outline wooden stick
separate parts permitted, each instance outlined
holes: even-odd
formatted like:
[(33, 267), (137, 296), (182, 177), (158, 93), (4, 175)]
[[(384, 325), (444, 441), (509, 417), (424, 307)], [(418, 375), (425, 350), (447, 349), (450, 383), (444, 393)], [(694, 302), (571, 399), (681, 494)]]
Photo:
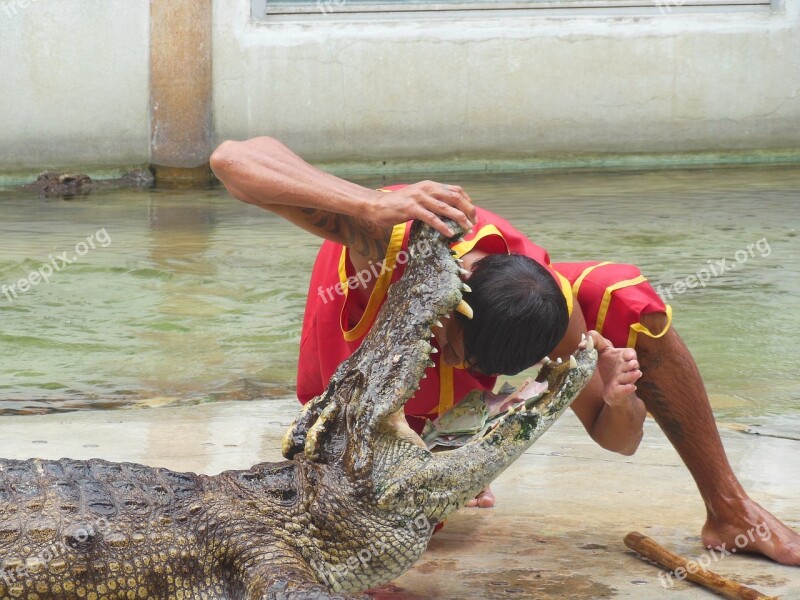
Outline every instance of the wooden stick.
[(691, 561), (670, 551), (650, 538), (636, 532), (631, 532), (624, 539), (626, 546), (645, 557), (674, 572), (680, 568), (686, 574), (685, 578), (698, 584), (731, 600), (777, 600), (772, 597), (764, 595), (752, 588), (745, 586), (706, 569), (696, 561)]

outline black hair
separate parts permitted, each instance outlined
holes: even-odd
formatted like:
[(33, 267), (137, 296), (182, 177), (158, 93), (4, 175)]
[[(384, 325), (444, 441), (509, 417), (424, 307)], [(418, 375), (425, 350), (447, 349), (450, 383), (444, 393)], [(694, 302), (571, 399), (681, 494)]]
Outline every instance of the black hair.
[(558, 345), (567, 330), (569, 315), (566, 300), (557, 282), (550, 271), (529, 257), (516, 254), (491, 254), (474, 263), (468, 283), (473, 292), (464, 292), (464, 300), (473, 308), (474, 316), (471, 320), (457, 313), (457, 317), (462, 328), (466, 362), (470, 368), (488, 375), (514, 375), (538, 362)]

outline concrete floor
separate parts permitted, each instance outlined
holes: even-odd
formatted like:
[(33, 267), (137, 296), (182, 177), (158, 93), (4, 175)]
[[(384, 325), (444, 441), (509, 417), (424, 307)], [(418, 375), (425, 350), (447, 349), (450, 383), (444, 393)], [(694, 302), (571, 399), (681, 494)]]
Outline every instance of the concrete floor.
[[(451, 517), (414, 569), (374, 594), (380, 600), (442, 600), (519, 598), (566, 599), (625, 598), (655, 600), (702, 599), (716, 596), (681, 581), (666, 589), (658, 580), (659, 569), (639, 559), (621, 543), (626, 532), (637, 530), (691, 559), (704, 552), (698, 536), (704, 515), (700, 498), (687, 471), (657, 427), (648, 421), (643, 445), (635, 457), (625, 458), (601, 450), (586, 436), (576, 418), (570, 413), (494, 483), (499, 505), (494, 509), (466, 509)], [(259, 461), (280, 460), (280, 438), (298, 409), (294, 400), (273, 400), (261, 402), (223, 403), (189, 407), (1, 418), (0, 425), (3, 458), (103, 458), (212, 474), (226, 469), (245, 468)], [(723, 428), (723, 438), (735, 469), (754, 497), (790, 524), (800, 528), (800, 441), (749, 435)], [(784, 567), (753, 557), (729, 556), (712, 565), (715, 571), (786, 600), (800, 599), (800, 569)]]

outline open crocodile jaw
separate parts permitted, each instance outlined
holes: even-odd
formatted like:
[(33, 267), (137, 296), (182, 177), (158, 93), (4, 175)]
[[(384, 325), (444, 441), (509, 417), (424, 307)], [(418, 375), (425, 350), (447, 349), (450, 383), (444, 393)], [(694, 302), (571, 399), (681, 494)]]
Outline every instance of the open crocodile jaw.
[[(412, 442), (397, 425), (397, 414), (416, 390), (425, 369), (433, 364), (429, 357), (431, 329), (442, 316), (455, 308), (468, 314), (472, 310), (462, 302), (460, 271), (443, 240), (432, 229), (416, 225), (412, 233), (411, 247), (424, 241), (433, 248), (432, 256), (412, 258), (402, 279), (394, 285), (374, 325), (357, 352), (341, 364), (325, 393), (308, 404), (284, 440), (284, 453), (290, 457), (302, 453), (305, 458), (341, 474), (352, 487), (354, 500), (386, 526), (376, 529), (373, 535), (383, 544), (383, 552), (370, 554), (370, 560), (341, 569), (331, 587), (337, 591), (356, 591), (385, 583), (410, 568), (427, 545), (433, 527), (413, 528), (410, 523), (437, 523), (462, 506), (508, 467), (557, 420), (579, 393), (594, 371), (597, 354), (590, 348), (580, 350), (564, 364), (549, 363), (542, 368), (538, 378), (548, 382), (548, 390), (529, 408), (521, 406), (508, 410), (490, 432), (460, 448), (434, 454)], [(322, 504), (319, 511), (312, 508), (320, 524), (327, 522)], [(311, 552), (306, 558), (316, 565), (325, 557)], [(325, 559), (329, 568), (338, 569), (343, 564)]]
[(54, 600), (105, 597), (111, 589), (120, 595), (159, 599), (260, 600), (315, 598), (322, 600), (354, 598), (337, 594), (355, 592), (387, 582), (411, 567), (424, 550), (431, 535), (431, 525), (458, 508), (522, 454), (565, 409), (591, 374), (596, 359), (588, 349), (575, 354), (575, 365), (555, 366), (544, 372), (551, 384), (545, 401), (531, 409), (509, 411), (493, 431), (459, 449), (434, 455), (408, 440), (395, 417), (416, 390), (429, 361), (431, 327), (454, 307), (469, 313), (461, 298), (463, 283), (446, 241), (428, 226), (414, 225), (410, 246), (430, 248), (430, 253), (417, 252), (400, 281), (394, 285), (363, 345), (337, 369), (325, 393), (308, 403), (284, 438), (284, 450), (289, 462), (257, 465), (246, 471), (229, 471), (213, 477), (103, 461), (0, 461), (0, 599)]

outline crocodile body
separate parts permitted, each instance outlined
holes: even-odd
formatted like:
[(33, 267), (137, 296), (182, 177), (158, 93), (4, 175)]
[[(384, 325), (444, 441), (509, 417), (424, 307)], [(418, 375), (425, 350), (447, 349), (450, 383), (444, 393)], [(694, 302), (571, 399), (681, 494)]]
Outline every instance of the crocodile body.
[(53, 198), (58, 197), (69, 199), (81, 196), (87, 196), (91, 193), (94, 183), (90, 177), (84, 174), (76, 174), (66, 173), (62, 174), (50, 172), (43, 172), (38, 177), (36, 181), (31, 184), (28, 184), (25, 188), (38, 191), (41, 197)]
[[(0, 460), (0, 600), (104, 600), (112, 598), (174, 600), (321, 600), (362, 598), (357, 593), (392, 580), (412, 566), (427, 546), (434, 524), (459, 508), (524, 452), (563, 412), (592, 373), (597, 355), (591, 348), (580, 350), (568, 364), (543, 366), (540, 376), (550, 387), (536, 406), (511, 408), (489, 432), (456, 450), (433, 454), (415, 443), (402, 417), (403, 406), (416, 389), (429, 363), (431, 326), (462, 302), (462, 283), (446, 239), (418, 222), (411, 231), (412, 258), (402, 279), (393, 286), (375, 324), (360, 348), (337, 369), (325, 393), (306, 405), (284, 438), (285, 462), (259, 464), (250, 469), (207, 476), (97, 460), (84, 461)], [(414, 255), (413, 248), (423, 245), (427, 252)]]

